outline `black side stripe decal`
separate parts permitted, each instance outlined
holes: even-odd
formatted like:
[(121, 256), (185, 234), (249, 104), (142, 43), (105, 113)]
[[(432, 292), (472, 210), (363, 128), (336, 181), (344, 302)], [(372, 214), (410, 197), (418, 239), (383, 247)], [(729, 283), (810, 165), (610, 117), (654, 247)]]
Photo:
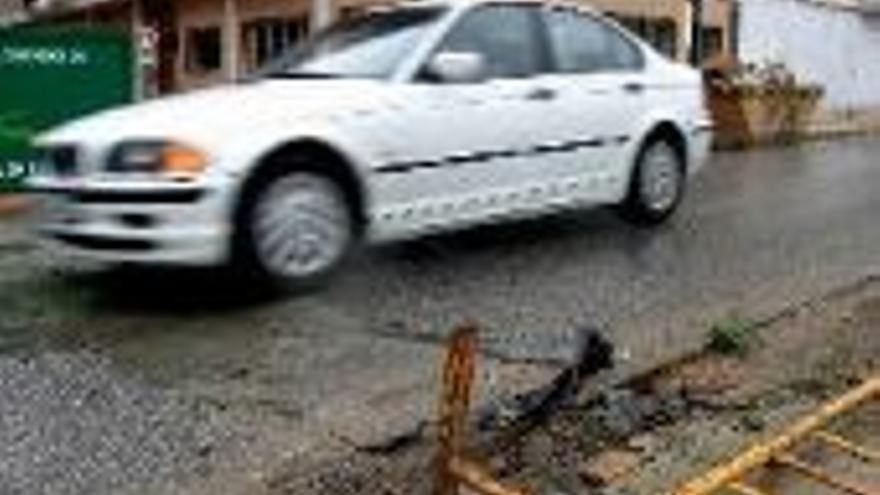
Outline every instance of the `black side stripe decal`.
[(437, 160), (428, 160), (392, 163), (381, 166), (375, 170), (379, 173), (404, 173), (419, 169), (426, 169), (486, 162), (498, 159), (534, 156), (553, 153), (569, 153), (584, 148), (595, 148), (612, 145), (623, 145), (631, 139), (627, 136), (618, 136), (605, 139), (600, 138), (554, 143), (547, 143), (520, 150), (497, 150), (462, 153), (447, 156)]

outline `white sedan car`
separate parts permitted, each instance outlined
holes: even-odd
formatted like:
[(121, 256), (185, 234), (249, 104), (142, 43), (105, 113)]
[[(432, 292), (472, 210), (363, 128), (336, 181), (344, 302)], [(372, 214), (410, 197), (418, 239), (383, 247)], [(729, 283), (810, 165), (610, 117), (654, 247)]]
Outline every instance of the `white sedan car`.
[(247, 81), (107, 111), (52, 130), (37, 138), (45, 169), (31, 183), (46, 196), (40, 231), (76, 254), (113, 262), (234, 266), (267, 282), (296, 287), (310, 286), (330, 275), (359, 242), (380, 242), (573, 207), (614, 204), (625, 218), (643, 226), (660, 223), (677, 209), (689, 178), (707, 157), (711, 125), (705, 109), (701, 79), (696, 71), (665, 59), (617, 24), (577, 4), (531, 1), (454, 0), (413, 3), (374, 12), (325, 31)]

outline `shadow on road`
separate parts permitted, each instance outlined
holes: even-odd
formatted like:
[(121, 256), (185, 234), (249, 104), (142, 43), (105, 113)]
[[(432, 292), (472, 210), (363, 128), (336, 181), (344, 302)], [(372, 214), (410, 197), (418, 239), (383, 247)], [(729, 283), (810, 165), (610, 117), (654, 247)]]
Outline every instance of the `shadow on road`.
[[(567, 251), (576, 245), (579, 251), (601, 250), (609, 245), (647, 246), (666, 228), (647, 230), (627, 226), (607, 209), (588, 211), (569, 211), (545, 217), (476, 227), (450, 233), (443, 233), (362, 250), (327, 287), (318, 289), (308, 295), (322, 299), (336, 300), (340, 294), (348, 298), (382, 289), (376, 286), (392, 281), (392, 285), (409, 284), (415, 276), (422, 280), (447, 273), (476, 269), (487, 264), (504, 272), (504, 259), (519, 259), (560, 250)], [(61, 272), (59, 290), (83, 291), (87, 296), (86, 305), (89, 311), (129, 314), (178, 315), (196, 316), (243, 312), (282, 301), (295, 299), (304, 295), (269, 290), (254, 281), (232, 276), (225, 270), (121, 265), (109, 268), (79, 269)], [(451, 280), (444, 276), (445, 284)]]
[(217, 269), (141, 266), (122, 265), (93, 271), (68, 274), (63, 280), (65, 284), (85, 289), (92, 293), (90, 304), (94, 309), (136, 313), (185, 313), (190, 314), (228, 312), (235, 312), (270, 303), (278, 299), (281, 295), (247, 282)]
[(547, 248), (590, 237), (594, 240), (623, 239), (635, 242), (639, 239), (649, 239), (656, 231), (630, 226), (623, 222), (609, 209), (598, 208), (590, 210), (570, 210), (548, 216), (474, 227), (449, 233), (441, 233), (385, 246), (374, 250), (379, 257), (395, 262), (430, 264), (432, 260), (440, 260), (450, 257), (467, 257), (487, 254), (493, 255), (539, 248)]

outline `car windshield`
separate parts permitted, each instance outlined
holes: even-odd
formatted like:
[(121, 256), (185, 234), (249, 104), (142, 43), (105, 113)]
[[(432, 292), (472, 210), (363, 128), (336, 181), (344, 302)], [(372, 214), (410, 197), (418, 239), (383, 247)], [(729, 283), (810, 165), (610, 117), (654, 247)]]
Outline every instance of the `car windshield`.
[(384, 79), (390, 77), (415, 44), (429, 27), (440, 18), (445, 9), (438, 7), (418, 7), (375, 13), (340, 23), (310, 39), (266, 66), (257, 76), (277, 78), (333, 77), (348, 77)]

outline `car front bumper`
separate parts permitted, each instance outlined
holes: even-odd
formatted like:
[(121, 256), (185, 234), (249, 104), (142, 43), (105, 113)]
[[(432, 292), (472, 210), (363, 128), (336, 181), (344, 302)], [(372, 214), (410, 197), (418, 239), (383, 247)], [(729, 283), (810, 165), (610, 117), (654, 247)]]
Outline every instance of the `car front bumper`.
[(231, 216), (223, 189), (215, 186), (188, 184), (153, 185), (149, 184), (81, 185), (72, 186), (37, 182), (34, 188), (41, 198), (38, 202), (38, 232), (53, 245), (72, 255), (101, 261), (204, 266), (221, 264), (229, 258), (231, 227)]

